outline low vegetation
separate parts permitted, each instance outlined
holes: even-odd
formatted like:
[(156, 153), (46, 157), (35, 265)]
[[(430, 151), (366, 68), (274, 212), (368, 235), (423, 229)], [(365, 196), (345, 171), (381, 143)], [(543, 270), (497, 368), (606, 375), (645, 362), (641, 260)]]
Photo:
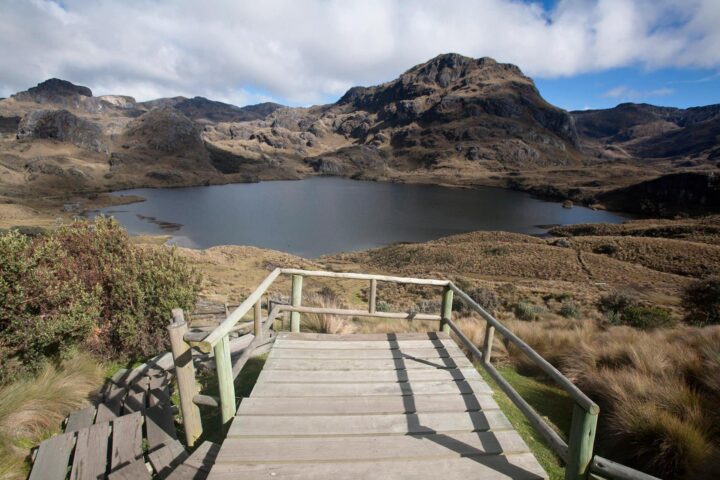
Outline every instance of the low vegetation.
[(95, 359), (85, 354), (79, 353), (57, 363), (45, 363), (35, 376), (0, 387), (0, 480), (19, 480), (27, 478), (27, 459), (30, 449), (44, 439), (59, 431), (63, 419), (72, 411), (84, 406), (102, 382), (104, 371)]
[(99, 218), (94, 222), (78, 221), (46, 234), (30, 237), (13, 231), (0, 236), (0, 382), (7, 383), (39, 371), (46, 361), (67, 358), (69, 352), (78, 347), (91, 351), (100, 358), (115, 359), (143, 358), (166, 349), (165, 327), (169, 311), (176, 306), (192, 310), (200, 285), (199, 276), (186, 260), (173, 250), (142, 248), (131, 243), (126, 232), (114, 220)]

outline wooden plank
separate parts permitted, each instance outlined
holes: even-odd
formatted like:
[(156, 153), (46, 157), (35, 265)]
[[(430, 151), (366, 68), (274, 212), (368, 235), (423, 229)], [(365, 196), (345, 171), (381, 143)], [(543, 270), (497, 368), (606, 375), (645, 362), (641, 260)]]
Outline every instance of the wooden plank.
[(424, 359), (433, 359), (455, 357), (465, 358), (464, 354), (457, 347), (444, 349), (425, 348), (394, 350), (364, 349), (339, 349), (329, 350), (278, 348), (278, 349), (273, 348), (269, 356), (270, 358), (315, 359), (396, 359), (400, 360), (405, 359), (419, 358)]
[(391, 359), (384, 360), (380, 359), (282, 359), (269, 357), (264, 365), (263, 370), (275, 369), (301, 371), (312, 370), (340, 370), (344, 371), (367, 370), (427, 369), (448, 368), (473, 368), (472, 364), (467, 358), (437, 359), (405, 359), (401, 362)]
[(93, 405), (73, 412), (69, 415), (67, 423), (65, 427), (65, 432), (73, 432), (91, 426), (95, 417), (96, 409)]
[(144, 461), (142, 460), (137, 460), (109, 474), (108, 480), (151, 480), (152, 477)]
[(445, 286), (451, 283), (447, 280), (425, 279), (406, 277), (401, 277), (373, 274), (342, 272), (318, 271), (312, 271), (299, 269), (283, 268), (280, 272), (287, 275), (298, 275), (314, 277), (321, 277), (338, 278), (362, 280), (368, 280), (375, 279), (379, 281), (406, 284), (428, 285), (435, 286)]
[(117, 470), (141, 458), (142, 454), (142, 428), (143, 416), (139, 411), (131, 414), (118, 417), (113, 423), (111, 458), (111, 471)]
[(182, 444), (176, 440), (165, 445), (158, 449), (150, 451), (148, 457), (151, 464), (157, 475), (161, 478), (168, 476), (176, 467), (184, 462), (189, 456)]
[(372, 415), (339, 415), (333, 416), (321, 415), (285, 416), (281, 415), (271, 416), (238, 415), (232, 423), (228, 436), (264, 436), (337, 435), (416, 434), (440, 432), (502, 430), (512, 429), (511, 424), (499, 409), (479, 412), (444, 412), (436, 413)]
[(481, 380), (479, 373), (474, 369), (443, 369), (421, 370), (395, 370), (347, 371), (328, 370), (298, 371), (272, 369), (274, 370), (262, 370), (262, 381), (272, 383), (355, 383), (378, 382), (404, 382), (456, 380)]
[(96, 480), (103, 477), (107, 471), (107, 453), (110, 440), (110, 426), (109, 422), (102, 422), (78, 431), (78, 435), (70, 478), (73, 480)]
[(548, 479), (547, 475), (531, 453), (505, 456), (484, 456), (444, 459), (417, 460), (410, 462), (402, 460), (354, 462), (298, 463), (265, 464), (259, 463), (249, 464), (221, 463), (216, 465), (208, 479), (213, 480), (237, 479), (250, 480), (271, 478), (301, 480), (332, 479), (374, 480), (380, 478), (399, 480), (435, 480), (439, 478), (446, 480), (466, 480), (470, 478), (486, 480), (539, 480)]
[(70, 456), (75, 445), (75, 433), (64, 433), (50, 438), (42, 442), (39, 447), (32, 470), (28, 480), (63, 480), (66, 478)]
[(257, 397), (322, 397), (345, 396), (396, 395), (448, 394), (485, 393), (493, 393), (490, 388), (484, 381), (471, 380), (467, 381), (436, 381), (405, 383), (389, 382), (361, 383), (333, 383), (329, 384), (319, 383), (257, 383), (253, 389), (252, 396)]
[(319, 342), (354, 342), (383, 341), (392, 340), (396, 341), (417, 340), (443, 340), (450, 339), (450, 336), (442, 332), (417, 332), (395, 333), (373, 333), (335, 334), (331, 334), (304, 332), (299, 333), (285, 332), (278, 332), (277, 341), (283, 340), (304, 341), (312, 343)]
[[(105, 406), (117, 417), (120, 413), (127, 390), (123, 387), (117, 386), (119, 385), (112, 384), (106, 394), (104, 402)], [(102, 420), (105, 420), (104, 416)], [(102, 414), (105, 415), (105, 412)]]
[(396, 396), (365, 396), (313, 398), (311, 402), (304, 398), (282, 397), (251, 397), (243, 399), (238, 410), (238, 414), (249, 415), (309, 415), (368, 414), (411, 413), (440, 412), (457, 412), (487, 410), (497, 410), (499, 407), (490, 394), (474, 395), (447, 394), (443, 395), (429, 394), (412, 397)]
[(202, 480), (206, 479), (215, 462), (220, 446), (211, 442), (203, 442), (185, 462), (174, 470), (167, 478), (167, 480)]
[(99, 424), (111, 421), (117, 418), (119, 412), (120, 406), (118, 403), (112, 403), (109, 405), (103, 403), (98, 405), (96, 418), (95, 422)]
[(148, 408), (145, 412), (145, 416), (148, 448), (151, 450), (172, 443), (177, 439), (177, 435), (172, 412), (172, 407), (168, 404), (164, 404)]
[(367, 460), (445, 458), (471, 456), (525, 453), (530, 451), (527, 445), (515, 431), (459, 433), (396, 436), (376, 435), (371, 436), (323, 437), (237, 438), (227, 438), (215, 463), (246, 463), (263, 462), (284, 463), (295, 462)]
[(344, 349), (350, 350), (357, 349), (375, 349), (382, 350), (399, 349), (403, 350), (408, 349), (441, 349), (448, 348), (457, 349), (456, 343), (449, 339), (435, 340), (406, 340), (396, 341), (392, 340), (372, 341), (323, 341), (311, 342), (300, 340), (279, 339), (275, 341), (274, 349), (304, 349), (321, 350)]

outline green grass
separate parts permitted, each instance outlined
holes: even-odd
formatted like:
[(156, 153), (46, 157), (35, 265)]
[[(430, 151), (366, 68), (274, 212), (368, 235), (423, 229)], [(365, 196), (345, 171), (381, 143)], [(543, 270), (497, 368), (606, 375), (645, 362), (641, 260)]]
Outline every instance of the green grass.
[[(572, 411), (572, 401), (565, 392), (556, 387), (522, 375), (516, 372), (514, 367), (497, 367), (501, 374), (525, 400), (559, 432), (566, 439), (570, 427)], [(561, 461), (550, 448), (525, 416), (502, 391), (480, 365), (476, 367), (484, 379), (493, 388), (495, 400), (516, 430), (527, 444), (541, 465), (547, 472), (551, 480), (562, 480), (564, 476), (564, 468)]]

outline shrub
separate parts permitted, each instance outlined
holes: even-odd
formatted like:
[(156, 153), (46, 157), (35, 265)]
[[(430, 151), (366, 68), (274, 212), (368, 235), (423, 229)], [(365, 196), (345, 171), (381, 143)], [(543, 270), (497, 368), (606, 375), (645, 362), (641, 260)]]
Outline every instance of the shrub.
[[(468, 295), (484, 309), (493, 315), (500, 304), (500, 300), (493, 290), (482, 286), (478, 286), (476, 287), (461, 287)], [(460, 312), (466, 312), (470, 310), (467, 304), (462, 300), (456, 297), (453, 300), (453, 310)]]
[(598, 306), (601, 312), (605, 313), (606, 315), (611, 312), (620, 313), (628, 307), (637, 305), (638, 302), (628, 294), (620, 292), (612, 292), (612, 293), (602, 296), (599, 301)]
[(565, 301), (562, 305), (559, 312), (562, 317), (569, 318), (579, 318), (579, 309), (575, 302), (571, 301)]
[(78, 221), (43, 236), (30, 238), (14, 232), (0, 236), (0, 376), (2, 384), (22, 374), (35, 371), (45, 359), (61, 357), (72, 347), (82, 344), (106, 358), (127, 359), (152, 355), (166, 348), (167, 340), (165, 329), (170, 310), (177, 307), (190, 310), (193, 306), (199, 289), (200, 276), (172, 249), (143, 249), (132, 244), (124, 230), (113, 219), (98, 218), (94, 223)]
[(379, 312), (389, 312), (390, 310), (390, 305), (385, 301), (381, 300), (376, 302), (376, 311)]
[(593, 249), (593, 253), (609, 255), (611, 256), (618, 252), (618, 248), (616, 245), (610, 244), (603, 244), (597, 246)]
[(516, 317), (520, 320), (527, 321), (534, 321), (538, 319), (539, 314), (544, 313), (545, 309), (542, 307), (538, 306), (526, 301), (521, 301), (516, 304), (514, 309), (514, 313)]
[(701, 326), (716, 324), (720, 324), (720, 277), (715, 276), (697, 281), (688, 286), (683, 293), (683, 305), (687, 311), (686, 322), (694, 325)]
[(635, 306), (631, 306), (624, 309), (621, 313), (619, 319), (619, 324), (625, 325), (645, 330), (657, 328), (674, 326), (676, 322), (669, 311), (658, 307)]

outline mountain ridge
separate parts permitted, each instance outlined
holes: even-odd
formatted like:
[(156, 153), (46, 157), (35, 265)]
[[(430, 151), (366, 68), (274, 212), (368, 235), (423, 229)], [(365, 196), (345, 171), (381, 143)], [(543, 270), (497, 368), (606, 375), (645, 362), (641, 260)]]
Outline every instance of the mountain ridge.
[(352, 87), (334, 103), (310, 107), (288, 107), (269, 102), (241, 107), (200, 97), (170, 97), (141, 102), (124, 95), (93, 96), (89, 88), (54, 78), (0, 101), (0, 173), (6, 170), (6, 191), (19, 196), (29, 189), (48, 193), (67, 188), (68, 179), (56, 183), (51, 175), (27, 171), (23, 165), (30, 161), (52, 165), (42, 171), (58, 173), (68, 164), (85, 174), (77, 189), (109, 190), (139, 186), (183, 185), (301, 177), (323, 174), (378, 180), (435, 183), (463, 186), (482, 184), (514, 188), (590, 204), (612, 191), (669, 174), (686, 172), (707, 174), (715, 169), (720, 153), (716, 139), (720, 132), (720, 104), (684, 109), (625, 103), (611, 109), (569, 112), (549, 104), (541, 95), (531, 78), (524, 75), (519, 67), (486, 57), (476, 59), (452, 53), (437, 56), (402, 73), (395, 79), (378, 85)]

